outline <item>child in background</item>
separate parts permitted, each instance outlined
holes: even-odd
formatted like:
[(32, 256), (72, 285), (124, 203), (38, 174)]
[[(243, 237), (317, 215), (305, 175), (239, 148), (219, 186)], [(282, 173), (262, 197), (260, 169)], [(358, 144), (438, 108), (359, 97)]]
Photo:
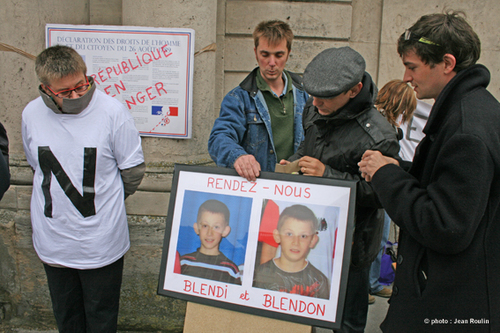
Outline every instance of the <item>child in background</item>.
[[(408, 122), (412, 117), (417, 105), (417, 101), (413, 90), (405, 81), (395, 79), (388, 82), (381, 88), (375, 102), (375, 106), (386, 118), (398, 133), (398, 138), (400, 141), (403, 137), (400, 125)], [(381, 297), (389, 298), (392, 294), (392, 290), (379, 282), (381, 268), (381, 264), (383, 252), (389, 237), (391, 219), (385, 214), (383, 234), (379, 253), (373, 263), (371, 264), (369, 276), (370, 286), (369, 304), (375, 303), (375, 299), (374, 295)]]
[(397, 80), (392, 80), (387, 83), (380, 89), (375, 102), (375, 106), (386, 118), (394, 128), (399, 128), (401, 124), (408, 122), (412, 117), (417, 105), (417, 101), (413, 90), (405, 81), (395, 79)]

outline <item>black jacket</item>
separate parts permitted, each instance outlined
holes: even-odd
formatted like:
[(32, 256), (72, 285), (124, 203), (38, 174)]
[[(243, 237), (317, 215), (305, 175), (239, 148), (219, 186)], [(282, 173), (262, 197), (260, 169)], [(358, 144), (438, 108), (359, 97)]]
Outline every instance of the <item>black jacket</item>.
[[(400, 226), (397, 271), (388, 315), (381, 326), (384, 332), (500, 332), (500, 104), (486, 89), (490, 79), (489, 71), (482, 65), (475, 65), (458, 73), (445, 87), (436, 100), (424, 131), (426, 135), (417, 148), (412, 167), (408, 173), (394, 165), (383, 166), (374, 174), (372, 184), (392, 220)], [(442, 322), (432, 325), (434, 318)]]
[(298, 150), (289, 160), (293, 161), (304, 156), (309, 156), (320, 160), (325, 166), (324, 177), (339, 179), (358, 180), (357, 187), (355, 218), (355, 229), (351, 259), (352, 266), (365, 267), (373, 261), (379, 251), (382, 234), (384, 215), (379, 202), (370, 184), (361, 178), (357, 164), (366, 150), (379, 150), (386, 156), (398, 157), (399, 146), (395, 130), (380, 113), (374, 108), (373, 103), (377, 93), (377, 89), (369, 74), (364, 74), (362, 91), (342, 108), (330, 116), (323, 116), (318, 113), (316, 107), (312, 105), (312, 97), (307, 101), (303, 116), (303, 125), (305, 133), (305, 138)]

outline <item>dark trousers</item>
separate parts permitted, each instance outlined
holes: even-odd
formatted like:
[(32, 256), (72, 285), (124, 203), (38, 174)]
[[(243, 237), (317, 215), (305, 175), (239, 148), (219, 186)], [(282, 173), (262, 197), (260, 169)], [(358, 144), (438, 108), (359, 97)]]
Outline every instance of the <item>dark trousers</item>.
[(370, 265), (361, 269), (356, 269), (350, 266), (347, 285), (343, 316), (342, 319), (341, 329), (335, 332), (350, 333), (360, 333), (364, 332), (367, 320), (368, 306), (369, 278), (369, 273)]
[(54, 312), (59, 332), (82, 333), (93, 332), (91, 333), (117, 332), (117, 321), (123, 269), (123, 257), (112, 264), (101, 268), (85, 270), (66, 268), (55, 268), (44, 263)]

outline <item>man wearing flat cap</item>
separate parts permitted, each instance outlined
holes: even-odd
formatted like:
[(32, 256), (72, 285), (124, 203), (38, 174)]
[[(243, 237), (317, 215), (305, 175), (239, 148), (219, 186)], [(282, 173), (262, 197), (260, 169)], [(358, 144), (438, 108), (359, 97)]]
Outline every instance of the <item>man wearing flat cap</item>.
[(396, 132), (373, 105), (378, 89), (365, 69), (365, 61), (361, 55), (349, 47), (327, 49), (318, 54), (305, 69), (303, 80), (305, 90), (311, 96), (307, 102), (303, 112), (303, 123), (305, 138), (295, 154), (287, 161), (281, 160), (282, 165), (298, 159), (300, 170), (304, 175), (341, 179), (358, 180), (357, 187), (355, 217), (355, 229), (351, 254), (351, 260), (341, 332), (364, 332), (368, 307), (368, 275), (370, 265), (378, 253), (382, 233), (384, 213), (370, 184), (362, 178), (357, 165), (366, 149), (377, 150), (388, 156), (397, 157), (399, 148)]

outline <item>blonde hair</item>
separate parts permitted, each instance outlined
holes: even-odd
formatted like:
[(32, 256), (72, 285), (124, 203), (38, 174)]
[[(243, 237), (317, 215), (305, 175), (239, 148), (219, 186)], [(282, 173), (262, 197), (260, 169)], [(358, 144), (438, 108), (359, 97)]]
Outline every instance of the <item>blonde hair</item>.
[(268, 21), (263, 21), (258, 24), (255, 29), (253, 33), (254, 43), (256, 49), (259, 45), (260, 36), (267, 39), (269, 44), (273, 46), (278, 45), (284, 38), (287, 43), (287, 48), (289, 52), (291, 51), (292, 43), (294, 36), (292, 31), (290, 27), (286, 22), (279, 20), (272, 20)]
[(379, 92), (375, 102), (375, 106), (386, 118), (394, 127), (400, 127), (397, 121), (401, 115), (402, 117), (402, 123), (405, 123), (411, 119), (416, 108), (417, 103), (415, 95), (411, 87), (405, 82), (401, 80), (391, 80), (382, 87)]

